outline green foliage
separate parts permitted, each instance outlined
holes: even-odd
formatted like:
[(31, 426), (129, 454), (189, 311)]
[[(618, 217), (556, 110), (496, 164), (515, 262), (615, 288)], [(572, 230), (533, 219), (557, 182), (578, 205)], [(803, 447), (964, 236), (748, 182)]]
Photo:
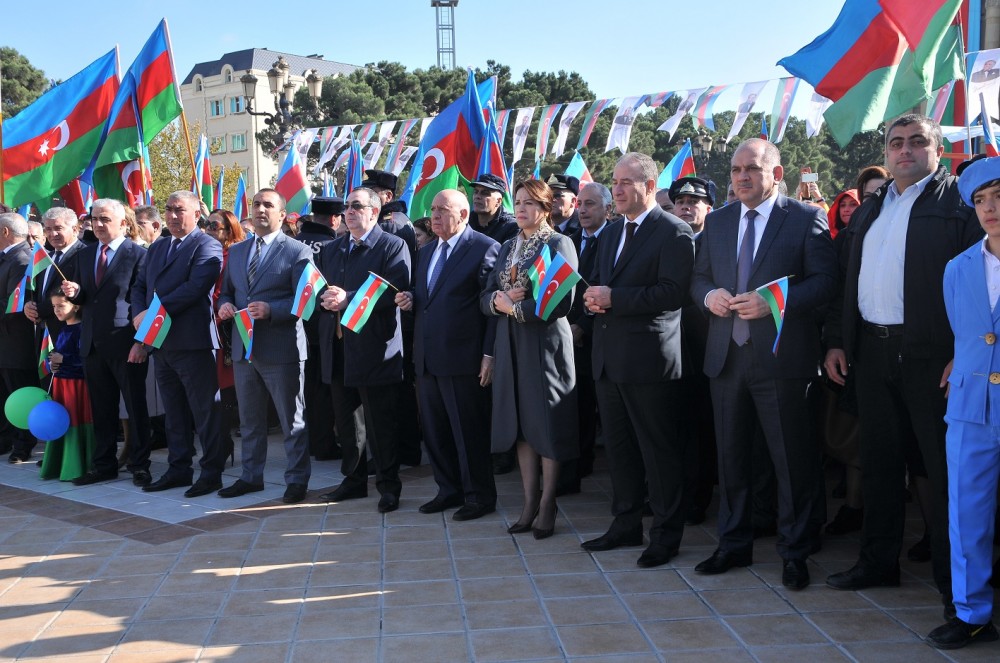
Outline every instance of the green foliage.
[[(152, 175), (154, 198), (161, 210), (171, 192), (181, 190), (190, 190), (193, 175), (190, 155), (185, 145), (184, 132), (179, 122), (175, 121), (167, 125), (153, 140), (149, 146), (150, 163), (149, 168)], [(226, 166), (226, 180), (224, 184), (223, 201), (227, 208), (231, 208), (237, 187), (238, 175), (238, 166), (234, 163), (228, 163), (223, 155), (212, 155), (212, 175), (213, 189), (217, 182), (222, 166)], [(189, 127), (192, 139), (191, 150), (197, 150), (196, 140), (201, 133), (201, 126), (197, 122)]]
[(0, 66), (2, 70), (0, 74), (0, 97), (2, 104), (0, 111), (4, 120), (9, 119), (32, 102), (48, 89), (49, 81), (45, 76), (44, 72), (32, 66), (29, 60), (15, 49), (10, 47), (0, 47)]

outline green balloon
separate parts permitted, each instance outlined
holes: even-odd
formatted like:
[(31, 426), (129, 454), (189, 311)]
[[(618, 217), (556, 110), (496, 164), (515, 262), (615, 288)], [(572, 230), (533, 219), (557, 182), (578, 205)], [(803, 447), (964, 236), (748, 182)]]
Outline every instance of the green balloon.
[(37, 387), (23, 387), (11, 393), (6, 402), (4, 408), (6, 417), (13, 426), (21, 429), (29, 430), (28, 416), (35, 406), (48, 398), (47, 392)]

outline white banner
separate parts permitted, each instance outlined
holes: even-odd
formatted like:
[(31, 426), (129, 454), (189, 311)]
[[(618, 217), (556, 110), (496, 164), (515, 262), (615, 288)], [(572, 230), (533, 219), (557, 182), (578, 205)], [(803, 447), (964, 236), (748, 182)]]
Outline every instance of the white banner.
[(392, 170), (393, 174), (398, 176), (406, 166), (413, 155), (417, 152), (418, 148), (415, 146), (407, 146), (402, 152), (395, 166)]
[(768, 81), (746, 83), (740, 93), (739, 103), (732, 127), (725, 141), (727, 143), (738, 134), (744, 125), (758, 98), (761, 91), (766, 85)]
[(658, 127), (658, 131), (667, 131), (671, 138), (684, 116), (692, 112), (695, 109), (699, 96), (709, 88), (705, 87), (703, 88), (689, 90), (676, 93), (682, 100), (674, 114)]
[(834, 102), (819, 94), (813, 91), (809, 104), (809, 109), (805, 118), (807, 137), (815, 137), (821, 130), (824, 121), (823, 114)]
[[(326, 148), (322, 154), (313, 170), (313, 175), (318, 176), (324, 166), (331, 161), (336, 154), (349, 140), (351, 126), (340, 127), (340, 131), (336, 138), (331, 137), (326, 144)], [(332, 133), (337, 127), (331, 127), (327, 129)]]
[(623, 154), (627, 153), (630, 136), (638, 108), (645, 102), (646, 95), (625, 97), (620, 104), (609, 133), (605, 153), (617, 147)]
[(373, 146), (364, 162), (365, 169), (369, 169), (373, 168), (390, 140), (391, 133), (398, 121), (383, 121), (379, 129), (377, 142)]
[(522, 155), (535, 111), (535, 107), (517, 109), (518, 111), (513, 130), (513, 155), (512, 164), (520, 160)]
[(588, 102), (574, 102), (566, 105), (562, 113), (558, 126), (558, 132), (556, 142), (554, 148), (554, 154), (557, 158), (565, 152), (565, 148), (571, 124)]

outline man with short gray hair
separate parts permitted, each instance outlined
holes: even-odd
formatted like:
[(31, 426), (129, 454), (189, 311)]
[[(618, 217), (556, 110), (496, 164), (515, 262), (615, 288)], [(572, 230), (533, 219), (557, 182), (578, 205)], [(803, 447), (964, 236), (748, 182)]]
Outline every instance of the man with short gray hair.
[(53, 343), (64, 326), (54, 315), (50, 298), (53, 294), (60, 293), (64, 275), (69, 275), (75, 272), (78, 254), (86, 246), (77, 237), (77, 216), (73, 210), (65, 207), (53, 207), (46, 211), (42, 217), (45, 239), (53, 249), (50, 257), (53, 263), (42, 273), (36, 279), (31, 301), (25, 303), (25, 314), (33, 323), (44, 325), (48, 330)]
[[(34, 325), (23, 313), (0, 314), (0, 403), (5, 403), (10, 394), (23, 387), (38, 386), (37, 367), (35, 363), (37, 356), (34, 340)], [(6, 307), (12, 296), (24, 298), (29, 294), (22, 289), (22, 282), (31, 254), (31, 248), (27, 242), (28, 228), (26, 221), (20, 214), (11, 212), (0, 214), (0, 306)], [(12, 425), (4, 414), (0, 422), (0, 453), (10, 452), (9, 463), (27, 462), (37, 441), (27, 432)]]

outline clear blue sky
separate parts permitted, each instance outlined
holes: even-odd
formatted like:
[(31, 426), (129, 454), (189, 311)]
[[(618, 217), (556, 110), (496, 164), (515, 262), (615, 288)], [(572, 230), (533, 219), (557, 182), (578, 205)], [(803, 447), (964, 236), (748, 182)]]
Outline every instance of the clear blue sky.
[[(578, 71), (589, 84), (599, 99), (777, 78), (788, 73), (773, 63), (801, 48), (833, 23), (842, 5), (842, 0), (771, 0), (760, 4), (726, 0), (696, 3), (662, 0), (548, 2), (537, 0), (461, 0), (455, 11), (457, 65), (483, 67), (489, 58), (510, 66), (516, 81), (523, 71)], [(322, 53), (328, 59), (361, 65), (382, 60), (399, 61), (411, 69), (436, 65), (435, 15), (429, 0), (384, 0), (380, 3), (305, 0), (281, 3), (246, 0), (240, 3), (184, 0), (166, 2), (96, 3), (62, 0), (43, 2), (10, 2), (4, 10), (4, 32), (0, 44), (16, 48), (51, 78), (64, 79), (119, 43), (123, 69), (127, 67), (159, 20), (165, 15), (169, 24), (178, 76), (183, 78), (197, 62), (217, 59), (226, 52), (256, 47), (300, 54)], [(382, 15), (350, 13), (358, 5), (384, 7)], [(720, 97), (716, 110), (735, 106), (737, 93)], [(276, 14), (274, 8), (288, 9), (285, 15)]]

